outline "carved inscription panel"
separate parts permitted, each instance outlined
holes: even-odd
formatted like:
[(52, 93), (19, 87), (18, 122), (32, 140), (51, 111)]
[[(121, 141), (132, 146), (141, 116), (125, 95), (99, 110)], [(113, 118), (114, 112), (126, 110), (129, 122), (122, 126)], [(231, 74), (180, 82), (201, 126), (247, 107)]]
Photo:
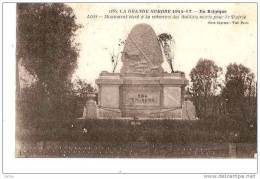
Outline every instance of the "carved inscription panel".
[(123, 105), (128, 106), (160, 106), (160, 88), (151, 86), (152, 87), (129, 87), (125, 88), (124, 94), (125, 100), (123, 100)]

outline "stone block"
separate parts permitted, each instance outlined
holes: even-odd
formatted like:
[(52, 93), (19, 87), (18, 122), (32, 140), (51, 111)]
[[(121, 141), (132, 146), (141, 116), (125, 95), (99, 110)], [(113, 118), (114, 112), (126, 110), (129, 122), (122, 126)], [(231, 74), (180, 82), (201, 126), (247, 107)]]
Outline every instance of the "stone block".
[(98, 118), (101, 119), (112, 119), (121, 118), (122, 114), (121, 115), (121, 110), (117, 109), (106, 108), (99, 106), (97, 113)]
[(182, 101), (181, 92), (181, 87), (169, 86), (165, 86), (163, 89), (164, 103), (164, 107), (166, 108), (170, 108), (181, 107), (182, 102), (181, 99)]
[(119, 86), (117, 85), (102, 85), (100, 89), (99, 88), (100, 92), (100, 105), (104, 107), (115, 108), (119, 108)]

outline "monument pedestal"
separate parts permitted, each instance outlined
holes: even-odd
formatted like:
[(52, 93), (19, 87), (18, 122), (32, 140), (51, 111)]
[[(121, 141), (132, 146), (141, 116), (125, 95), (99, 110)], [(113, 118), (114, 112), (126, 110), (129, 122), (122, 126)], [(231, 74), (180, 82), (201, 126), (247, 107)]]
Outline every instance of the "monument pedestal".
[(162, 73), (159, 75), (128, 74), (102, 72), (96, 82), (99, 88), (98, 99), (98, 118), (122, 118), (129, 117), (143, 119), (182, 119), (182, 106), (184, 99), (184, 88), (188, 82), (183, 73)]
[(123, 65), (119, 73), (114, 73), (102, 72), (96, 82), (99, 88), (98, 97), (98, 118), (119, 118), (158, 119), (183, 119), (182, 109), (184, 98), (184, 88), (188, 82), (185, 77), (184, 73), (168, 73), (164, 72), (162, 66), (163, 60), (163, 56), (158, 38), (151, 26), (147, 24), (138, 24), (132, 29), (125, 42), (124, 49), (122, 52), (121, 60)]

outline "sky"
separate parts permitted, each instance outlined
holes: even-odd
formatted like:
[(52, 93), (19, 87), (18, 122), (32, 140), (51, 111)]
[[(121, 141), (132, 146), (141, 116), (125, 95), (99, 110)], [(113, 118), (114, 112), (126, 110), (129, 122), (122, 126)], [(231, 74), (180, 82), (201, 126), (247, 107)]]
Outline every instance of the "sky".
[[(205, 58), (213, 60), (219, 66), (225, 70), (226, 66), (231, 63), (240, 63), (248, 67), (256, 74), (257, 70), (257, 45), (256, 4), (223, 3), (211, 3), (207, 4), (201, 3), (170, 3), (158, 4), (144, 3), (132, 4), (120, 3), (99, 4), (93, 3), (87, 4), (77, 3), (67, 4), (72, 7), (77, 18), (77, 23), (82, 24), (83, 28), (78, 31), (76, 41), (80, 43), (80, 52), (78, 62), (78, 66), (73, 77), (87, 80), (90, 83), (94, 84), (101, 71), (112, 72), (111, 53), (117, 53), (120, 51), (118, 47), (119, 39), (126, 39), (133, 26), (139, 23), (146, 23), (152, 26), (156, 34), (165, 33), (171, 33), (176, 43), (174, 50), (175, 57), (174, 62), (174, 69), (185, 72), (187, 78), (189, 79), (189, 74), (191, 70), (196, 64), (200, 58)], [(246, 16), (246, 20), (249, 24), (242, 24), (236, 25), (230, 24), (226, 25), (208, 24), (208, 20), (188, 19), (127, 19), (129, 20), (121, 19), (88, 18), (88, 15), (94, 15), (103, 16), (109, 13), (111, 9), (121, 10), (138, 9), (160, 10), (169, 9), (173, 10), (190, 9), (194, 11), (205, 10), (226, 10), (228, 15)], [(166, 61), (162, 65), (165, 71), (171, 71)], [(120, 62), (115, 72), (119, 72), (122, 64)], [(197, 12), (192, 15), (198, 15)], [(212, 14), (213, 16), (218, 14)]]

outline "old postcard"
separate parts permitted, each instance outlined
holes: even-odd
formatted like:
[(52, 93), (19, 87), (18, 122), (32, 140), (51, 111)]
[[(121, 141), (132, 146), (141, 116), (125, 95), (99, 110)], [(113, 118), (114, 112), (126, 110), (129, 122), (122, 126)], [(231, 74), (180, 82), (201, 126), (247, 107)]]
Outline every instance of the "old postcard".
[(54, 158), (141, 159), (256, 159), (257, 155), (257, 12), (257, 3), (16, 3), (16, 11), (15, 122), (15, 158)]

